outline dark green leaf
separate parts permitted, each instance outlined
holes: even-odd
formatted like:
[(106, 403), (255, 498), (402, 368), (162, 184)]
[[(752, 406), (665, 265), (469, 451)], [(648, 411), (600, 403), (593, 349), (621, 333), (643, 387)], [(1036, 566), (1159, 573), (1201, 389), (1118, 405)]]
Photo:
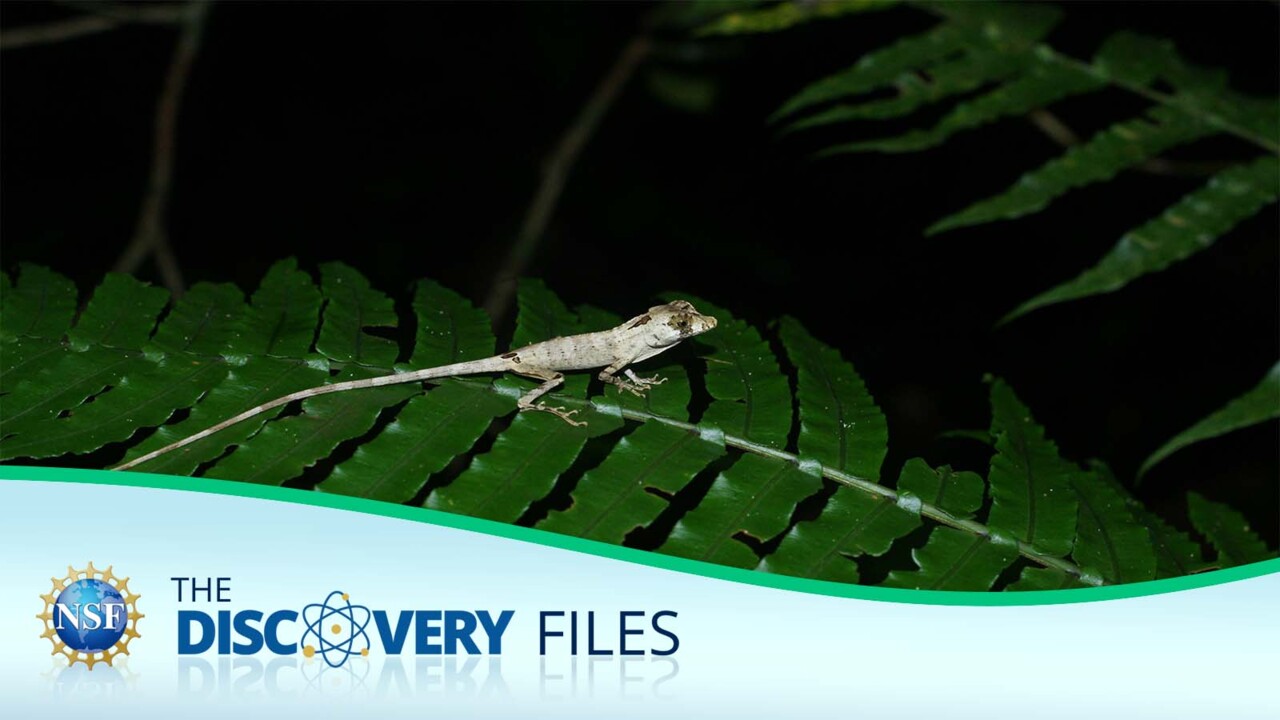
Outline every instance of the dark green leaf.
[(959, 518), (969, 518), (983, 505), (985, 483), (977, 473), (963, 471), (958, 472), (946, 465), (934, 470), (921, 458), (912, 458), (905, 463), (898, 480), (898, 490), (902, 493), (909, 493), (925, 502), (944, 509)]
[(435, 490), (428, 496), (425, 506), (441, 510), (508, 522), (516, 521), (531, 503), (549, 493), (557, 478), (573, 464), (589, 436), (605, 434), (621, 427), (621, 419), (616, 416), (587, 410), (574, 417), (589, 424), (585, 427), (575, 427), (550, 414), (538, 412), (519, 413), (508, 428), (500, 434), (489, 451), (476, 456), (465, 471), (450, 484)]
[(967, 54), (953, 58), (946, 58), (928, 67), (927, 77), (914, 73), (903, 73), (892, 83), (898, 95), (890, 98), (877, 98), (855, 103), (842, 103), (789, 124), (785, 130), (793, 131), (860, 119), (888, 119), (907, 115), (924, 106), (955, 96), (969, 93), (991, 83), (1003, 80), (1016, 73), (1024, 62), (1020, 57), (985, 49), (974, 48)]
[(1009, 585), (1005, 590), (1010, 591), (1027, 591), (1073, 589), (1087, 587), (1075, 577), (1058, 569), (1052, 568), (1025, 567), (1019, 580)]
[(716, 426), (728, 433), (775, 448), (784, 448), (792, 423), (791, 413), (777, 411), (790, 405), (790, 389), (768, 344), (752, 326), (734, 317), (726, 310), (701, 299), (689, 298), (702, 313), (711, 315), (719, 319), (716, 330), (698, 338), (697, 342), (709, 345), (714, 351), (706, 357), (707, 365), (705, 380), (707, 391), (715, 399), (702, 418), (702, 422)]
[(1191, 444), (1280, 417), (1280, 362), (1263, 377), (1259, 384), (1167, 442), (1144, 462), (1139, 472), (1139, 476), (1170, 455)]
[(840, 488), (830, 499), (818, 520), (796, 524), (784, 539), (778, 550), (761, 561), (757, 569), (769, 572), (844, 582), (857, 582), (858, 574), (854, 558), (863, 554), (880, 555), (888, 550), (892, 542), (919, 526), (919, 516), (904, 510), (885, 497), (871, 495), (856, 489)]
[[(1113, 249), (1094, 266), (1075, 278), (1035, 297), (1019, 306), (1002, 321), (1007, 321), (1044, 306), (1118, 290), (1139, 277), (1162, 270), (1207, 248), (1241, 222), (1256, 214), (1261, 208), (1274, 202), (1280, 190), (1280, 163), (1274, 156), (1265, 156), (1249, 164), (1234, 166), (1216, 175), (1203, 187), (1187, 195), (1161, 215), (1124, 235)], [(1280, 411), (1280, 402), (1275, 402), (1273, 408)]]
[(0, 340), (9, 340), (19, 337), (32, 337), (56, 340), (61, 338), (70, 325), (75, 311), (77, 295), (75, 286), (70, 280), (44, 267), (28, 263), (20, 263), (16, 285), (4, 292), (3, 321), (0, 325)]
[(71, 410), (131, 373), (152, 367), (137, 350), (143, 347), (169, 294), (164, 290), (143, 284), (129, 276), (113, 273), (106, 276), (73, 329), (68, 332), (69, 348), (49, 346), (50, 355), (31, 365), (25, 379), (12, 388), (12, 393), (3, 399), (3, 414), (0, 418), (4, 435), (37, 431), (41, 423), (55, 419), (63, 411)]
[[(20, 384), (42, 371), (50, 361), (55, 361), (65, 349), (60, 341), (41, 338), (22, 337), (5, 342), (0, 357), (0, 394), (11, 392)], [(0, 398), (0, 403), (7, 403), (7, 398)]]
[(796, 505), (821, 488), (821, 477), (815, 466), (804, 466), (759, 455), (744, 455), (718, 476), (698, 506), (679, 520), (660, 552), (741, 567), (754, 567), (760, 559), (747, 545), (733, 538), (740, 531), (760, 540), (768, 539), (785, 530)]
[(675, 494), (710, 462), (725, 453), (723, 443), (713, 434), (703, 435), (656, 423), (647, 423), (621, 439), (603, 463), (583, 476), (572, 494), (573, 504), (568, 510), (552, 513), (539, 527), (556, 532), (621, 544), (628, 532), (652, 521), (669, 503), (654, 491)]
[(84, 350), (96, 344), (131, 350), (143, 349), (156, 323), (156, 317), (169, 301), (169, 293), (162, 288), (145, 284), (127, 275), (109, 272), (95, 291), (84, 312), (77, 321), (75, 327), (67, 333), (71, 347), (76, 350)]
[[(131, 449), (125, 456), (126, 462), (201, 431), (251, 408), (290, 393), (324, 384), (328, 376), (324, 363), (268, 357), (256, 357), (242, 365), (229, 367), (227, 377), (210, 390), (181, 422), (162, 426), (152, 435)], [(219, 457), (231, 446), (239, 444), (254, 434), (280, 410), (243, 421), (212, 436), (151, 460), (137, 467), (139, 471), (177, 475), (190, 475), (203, 463)]]
[(725, 14), (700, 29), (698, 35), (728, 35), (775, 32), (814, 20), (835, 18), (846, 15), (882, 9), (896, 4), (898, 0), (820, 0), (816, 2), (780, 2), (764, 8), (744, 10)]
[(871, 480), (877, 480), (887, 447), (887, 426), (883, 416), (853, 367), (842, 359), (838, 352), (814, 339), (797, 320), (785, 317), (780, 321), (780, 336), (792, 364), (797, 368), (800, 417), (799, 451), (802, 456), (814, 458), (825, 466)]
[(0, 419), (0, 434), (7, 436), (41, 432), (41, 425), (57, 418), (59, 414), (77, 407), (93, 396), (118, 383), (122, 377), (151, 368), (153, 363), (145, 359), (140, 352), (94, 346), (82, 352), (67, 352), (60, 347), (51, 362), (40, 365), (34, 374), (19, 383), (12, 393), (2, 398), (3, 415)]
[(398, 414), (395, 420), (374, 438), (357, 449), (351, 458), (339, 464), (318, 488), (323, 491), (364, 497), (400, 503), (409, 500), (424, 486), (432, 474), (444, 468), (454, 457), (467, 451), (488, 427), (494, 417), (514, 409), (514, 403), (483, 386), (458, 383), (446, 383), (422, 396), (412, 398)]
[(92, 451), (108, 443), (127, 439), (139, 428), (157, 426), (179, 409), (190, 407), (206, 392), (224, 379), (227, 373), (226, 364), (218, 359), (197, 360), (175, 355), (153, 363), (149, 361), (130, 372), (116, 387), (101, 395), (93, 402), (78, 407), (65, 416), (41, 424), (39, 433), (29, 433), (0, 441), (0, 459), (4, 460), (22, 457), (39, 458)]
[(1021, 217), (1040, 211), (1069, 190), (1110, 179), (1122, 170), (1142, 163), (1172, 148), (1212, 134), (1212, 128), (1174, 109), (1161, 106), (1151, 110), (1148, 118), (1133, 119), (1116, 124), (1100, 132), (1082, 144), (1071, 147), (1061, 156), (1024, 175), (1007, 192), (979, 202), (934, 224), (926, 231), (931, 234), (961, 227)]
[(1111, 485), (1093, 473), (1082, 473), (1072, 477), (1071, 482), (1077, 494), (1078, 508), (1077, 536), (1072, 554), (1073, 558), (1080, 567), (1113, 583), (1139, 582), (1154, 579), (1156, 575), (1156, 557), (1149, 530), (1135, 518), (1128, 507), (1124, 496)]
[(1060, 457), (1055, 444), (1044, 437), (1044, 428), (1035, 423), (1030, 413), (1006, 383), (996, 378), (991, 385), (992, 435), (996, 437), (996, 455), (992, 457), (989, 475), (992, 503), (988, 524), (992, 529), (1009, 534), (1055, 556), (1064, 556), (1070, 551), (1076, 530), (1076, 501), (1070, 482), (1083, 472)]
[(1224, 568), (1265, 560), (1276, 556), (1256, 534), (1242, 514), (1223, 504), (1211, 501), (1196, 493), (1188, 492), (1188, 505), (1191, 522), (1198, 532), (1204, 535), (1218, 552), (1217, 565)]
[(321, 307), (321, 296), (308, 274), (297, 269), (296, 260), (290, 258), (273, 264), (252, 298), (246, 319), (243, 337), (244, 342), (234, 349), (235, 353), (260, 354), (294, 358), (305, 356), (310, 352)]
[[(339, 443), (361, 436), (371, 429), (382, 409), (422, 392), (418, 384), (385, 386), (319, 396), (303, 401), (301, 414), (267, 423), (259, 433), (242, 443), (235, 452), (218, 461), (205, 475), (217, 478), (278, 485), (297, 477), (307, 468), (331, 454)], [(368, 377), (380, 374), (356, 367), (351, 367), (333, 380), (340, 382)]]
[(888, 587), (937, 590), (988, 591), (998, 575), (1018, 557), (1017, 551), (1013, 546), (994, 543), (985, 538), (951, 528), (941, 526), (934, 529), (924, 547), (913, 551), (912, 556), (919, 567), (920, 571), (892, 571), (883, 584)]
[(1122, 496), (1134, 518), (1147, 529), (1156, 559), (1156, 578), (1178, 577), (1201, 571), (1208, 566), (1202, 558), (1200, 546), (1185, 533), (1174, 528), (1157, 515), (1147, 510), (1116, 478), (1109, 466), (1097, 459), (1089, 463), (1090, 469), (1097, 478), (1109, 485), (1112, 491)]
[(495, 351), (495, 342), (488, 316), (456, 293), (431, 280), (420, 280), (416, 287), (413, 306), (418, 322), (414, 350), (410, 365), (414, 368), (428, 368), (492, 356)]
[(371, 288), (364, 276), (345, 264), (335, 262), (321, 265), (321, 290), (326, 302), (321, 330), (315, 346), (319, 352), (336, 361), (388, 368), (394, 363), (398, 354), (398, 347), (394, 341), (367, 333), (364, 329), (368, 327), (396, 327), (398, 323), (392, 300), (383, 293)]
[(241, 291), (231, 284), (196, 283), (174, 307), (170, 314), (161, 324), (151, 342), (152, 348), (168, 353), (189, 353), (208, 356), (218, 356), (232, 348), (240, 347), (246, 308)]
[[(871, 151), (888, 152), (911, 152), (938, 146), (959, 132), (979, 127), (1006, 117), (1018, 117), (1066, 98), (1100, 89), (1104, 85), (1097, 78), (1076, 68), (1048, 60), (1037, 58), (1016, 63), (1012, 60), (1005, 60), (1006, 69), (1020, 64), (1021, 75), (980, 96), (960, 103), (930, 129), (914, 130), (896, 137), (839, 144), (822, 150), (821, 155)], [(935, 225), (930, 232), (942, 229)]]
[(944, 61), (962, 50), (971, 39), (971, 32), (949, 24), (941, 24), (920, 35), (903, 38), (886, 47), (864, 55), (855, 65), (843, 71), (814, 82), (786, 102), (770, 119), (775, 121), (803, 110), (835, 100), (862, 94), (898, 83), (904, 74)]

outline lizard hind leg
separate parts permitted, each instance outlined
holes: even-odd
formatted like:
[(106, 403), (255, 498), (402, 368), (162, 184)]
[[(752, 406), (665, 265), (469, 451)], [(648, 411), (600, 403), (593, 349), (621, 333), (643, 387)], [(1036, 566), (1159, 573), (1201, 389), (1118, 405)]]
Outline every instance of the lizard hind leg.
[(584, 421), (576, 421), (572, 417), (579, 410), (567, 410), (561, 406), (549, 406), (538, 399), (563, 383), (564, 377), (562, 373), (534, 368), (523, 367), (516, 374), (534, 379), (543, 380), (542, 384), (520, 397), (516, 404), (520, 412), (535, 410), (551, 413), (573, 426), (584, 426), (588, 424)]

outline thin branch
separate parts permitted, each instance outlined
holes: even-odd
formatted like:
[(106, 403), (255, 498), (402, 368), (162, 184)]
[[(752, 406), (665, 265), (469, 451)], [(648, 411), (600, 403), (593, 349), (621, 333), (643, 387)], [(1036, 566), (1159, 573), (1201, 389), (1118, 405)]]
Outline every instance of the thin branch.
[(87, 3), (77, 2), (66, 4), (88, 14), (0, 32), (0, 50), (5, 50), (64, 41), (113, 29), (129, 23), (175, 24), (184, 21), (191, 10), (183, 4), (155, 4), (139, 6), (122, 6), (111, 3)]
[(560, 140), (543, 168), (540, 185), (526, 213), (518, 234), (499, 267), (484, 306), (495, 323), (501, 321), (509, 310), (517, 279), (527, 268), (552, 216), (572, 166), (621, 90), (650, 49), (650, 40), (642, 33), (630, 41)]
[(91, 15), (87, 15), (41, 24), (28, 26), (0, 32), (0, 50), (9, 50), (18, 48), (64, 41), (87, 35), (110, 30), (120, 25), (119, 21), (109, 18)]
[(157, 107), (151, 171), (146, 195), (141, 206), (134, 237), (114, 265), (116, 272), (133, 273), (150, 254), (154, 256), (163, 282), (175, 295), (183, 292), (183, 280), (165, 228), (172, 183), (178, 114), (191, 68), (198, 53), (209, 5), (205, 0), (197, 0), (190, 7), (173, 55)]
[(164, 3), (156, 2), (128, 5), (119, 3), (94, 0), (59, 0), (59, 4), (76, 9), (82, 12), (127, 23), (158, 24), (177, 24), (187, 20), (192, 10), (191, 4), (187, 2)]

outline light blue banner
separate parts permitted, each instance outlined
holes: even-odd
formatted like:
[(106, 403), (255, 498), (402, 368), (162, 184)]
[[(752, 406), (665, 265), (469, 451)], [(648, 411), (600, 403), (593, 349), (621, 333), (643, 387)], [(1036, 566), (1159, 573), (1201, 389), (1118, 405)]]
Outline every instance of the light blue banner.
[[(6, 718), (87, 710), (129, 717), (602, 717), (1077, 718), (1083, 715), (1131, 718), (1280, 718), (1274, 675), (1280, 659), (1280, 576), (1275, 570), (1223, 584), (1093, 602), (1021, 605), (904, 604), (789, 590), (688, 573), (430, 522), (440, 514), (414, 510), (419, 521), (293, 502), (147, 487), (0, 480), (0, 531), (5, 587), (0, 596), (0, 691)], [(126, 613), (135, 637), (109, 662), (71, 646), (93, 647), (114, 613)], [(128, 609), (103, 612), (116, 596), (89, 579), (119, 588)], [(274, 491), (278, 498), (316, 494)]]

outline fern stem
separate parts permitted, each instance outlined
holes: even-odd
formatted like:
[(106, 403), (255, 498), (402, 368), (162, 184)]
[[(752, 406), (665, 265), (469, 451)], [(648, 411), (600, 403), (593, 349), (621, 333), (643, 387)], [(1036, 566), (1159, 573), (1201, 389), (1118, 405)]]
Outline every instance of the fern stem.
[[(939, 507), (915, 498), (908, 502), (903, 502), (903, 497), (894, 490), (868, 479), (855, 476), (818, 463), (823, 477), (845, 486), (877, 496), (894, 503), (905, 510), (914, 511), (939, 523), (996, 542), (1006, 543), (1017, 548), (1018, 553), (1039, 565), (1060, 570), (1091, 586), (1106, 584), (1101, 578), (1085, 573), (1080, 567), (1066, 560), (1052, 556), (1027, 543), (997, 533), (982, 523), (958, 517)], [(766, 456), (798, 465), (802, 460), (796, 455), (725, 433), (724, 438), (725, 444), (743, 451)], [(693, 432), (700, 432), (699, 426), (641, 411), (623, 408), (620, 412), (624, 418), (644, 422), (652, 421)], [(579, 401), (584, 405), (589, 405), (587, 401)]]
[[(995, 542), (1015, 547), (1020, 555), (1042, 566), (1059, 570), (1086, 584), (1097, 586), (1106, 584), (1102, 578), (1090, 574), (1070, 561), (1050, 555), (1033, 545), (996, 532), (982, 523), (958, 517), (941, 508), (914, 497), (908, 500), (894, 490), (871, 480), (846, 473), (818, 463), (822, 476), (842, 485), (885, 499), (910, 512), (915, 512), (936, 522)], [(796, 465), (803, 460), (794, 454), (726, 433), (723, 438), (725, 445), (750, 453), (769, 457)], [(634, 409), (618, 408), (617, 412), (625, 419), (640, 422), (656, 422), (693, 433), (706, 432), (706, 427)], [(603, 410), (590, 400), (556, 395), (555, 401), (566, 405), (611, 412), (613, 408)], [(493, 384), (456, 377), (453, 382), (466, 383), (500, 392)], [(804, 459), (806, 467), (814, 461)]]

